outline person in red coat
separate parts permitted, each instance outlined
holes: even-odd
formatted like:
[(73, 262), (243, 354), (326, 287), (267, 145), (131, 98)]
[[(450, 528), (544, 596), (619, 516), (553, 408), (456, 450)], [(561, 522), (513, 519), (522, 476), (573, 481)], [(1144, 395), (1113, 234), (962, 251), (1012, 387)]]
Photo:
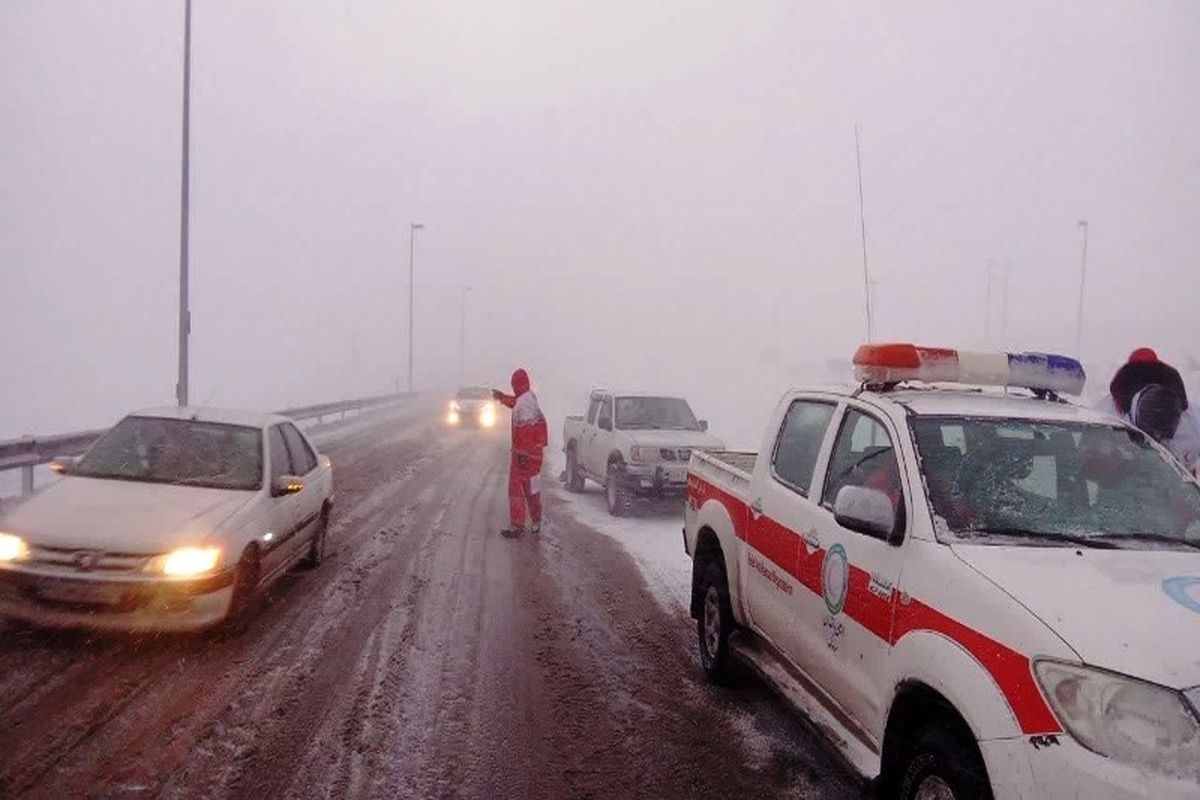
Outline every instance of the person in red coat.
[(548, 442), (547, 426), (536, 397), (530, 389), (530, 379), (525, 369), (516, 369), (511, 378), (513, 395), (493, 389), (493, 398), (512, 410), (512, 457), (509, 476), (510, 526), (501, 533), (509, 538), (519, 536), (524, 530), (527, 506), (532, 533), (540, 532), (542, 517), (540, 490), (543, 451)]

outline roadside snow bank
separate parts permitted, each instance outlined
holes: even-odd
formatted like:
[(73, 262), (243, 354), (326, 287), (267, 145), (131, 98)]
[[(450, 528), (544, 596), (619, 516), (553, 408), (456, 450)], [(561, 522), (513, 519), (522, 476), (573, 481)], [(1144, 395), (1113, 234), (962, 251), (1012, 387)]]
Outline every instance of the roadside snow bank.
[(614, 518), (607, 512), (603, 494), (590, 484), (583, 494), (571, 494), (556, 484), (552, 490), (559, 502), (559, 508), (565, 508), (578, 522), (616, 541), (633, 557), (657, 602), (671, 615), (687, 615), (690, 602), (691, 561), (684, 550), (682, 533), (683, 525), (681, 500), (677, 515), (667, 510), (675, 504), (656, 504), (641, 510), (637, 517)]

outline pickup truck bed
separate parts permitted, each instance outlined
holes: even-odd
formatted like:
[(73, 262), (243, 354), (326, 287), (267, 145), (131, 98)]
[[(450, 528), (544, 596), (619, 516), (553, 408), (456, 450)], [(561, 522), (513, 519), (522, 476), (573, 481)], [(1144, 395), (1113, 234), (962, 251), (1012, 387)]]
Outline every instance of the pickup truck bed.
[(742, 473), (740, 477), (744, 477), (749, 480), (754, 470), (758, 454), (754, 452), (736, 451), (710, 451), (697, 456), (709, 458), (734, 471)]

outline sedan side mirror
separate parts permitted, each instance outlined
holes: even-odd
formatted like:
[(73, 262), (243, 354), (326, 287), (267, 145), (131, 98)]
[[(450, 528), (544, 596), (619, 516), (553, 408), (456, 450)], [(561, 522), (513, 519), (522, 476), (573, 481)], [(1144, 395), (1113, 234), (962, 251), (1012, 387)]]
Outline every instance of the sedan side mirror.
[(698, 425), (701, 432), (707, 432), (709, 428), (709, 424), (707, 420), (699, 420)]
[(279, 497), (298, 493), (304, 489), (304, 482), (299, 477), (292, 475), (281, 475), (273, 480), (271, 488), (271, 497)]
[(58, 456), (49, 461), (49, 466), (52, 471), (59, 475), (67, 475), (73, 472), (81, 460), (81, 456)]
[(836, 523), (850, 530), (887, 541), (891, 541), (896, 522), (896, 511), (888, 495), (880, 490), (856, 486), (844, 486), (837, 493), (834, 505), (834, 515)]

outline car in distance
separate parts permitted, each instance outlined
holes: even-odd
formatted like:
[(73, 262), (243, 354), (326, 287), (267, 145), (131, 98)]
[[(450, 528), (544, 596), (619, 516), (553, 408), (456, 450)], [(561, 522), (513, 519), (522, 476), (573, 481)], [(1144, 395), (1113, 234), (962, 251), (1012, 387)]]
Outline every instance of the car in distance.
[(297, 562), (321, 563), (334, 490), (331, 464), (291, 420), (271, 414), (213, 409), (165, 408), (135, 412), (108, 431), (81, 457), (57, 460), (52, 466), (63, 478), (0, 515), (0, 616), (45, 626), (77, 626), (126, 631), (178, 631), (202, 629), (224, 621), (243, 624), (257, 595)]
[(581, 491), (589, 478), (604, 487), (608, 511), (615, 516), (627, 515), (637, 497), (682, 496), (685, 489), (687, 465), (694, 451), (723, 448), (723, 442), (707, 432), (707, 423), (697, 419), (685, 398), (636, 392), (615, 392), (596, 390), (591, 393), (586, 415), (567, 417), (564, 423), (565, 483), (570, 491)]
[(728, 677), (729, 656), (736, 653), (800, 706), (862, 775), (878, 781), (884, 798), (1087, 798), (1093, 800), (1177, 800), (1200, 797), (1200, 487), (1164, 449), (1128, 424), (1060, 399), (1083, 391), (1084, 371), (1075, 359), (1041, 354), (970, 353), (900, 344), (863, 346), (854, 357), (860, 387), (793, 389), (780, 402), (758, 453), (699, 453), (690, 463), (684, 547), (694, 560), (692, 602), (703, 668), (716, 683)]
[(495, 426), (498, 420), (498, 407), (492, 396), (491, 389), (480, 387), (463, 387), (458, 389), (455, 395), (449, 402), (446, 417), (446, 424), (451, 427), (470, 427), (491, 428)]

